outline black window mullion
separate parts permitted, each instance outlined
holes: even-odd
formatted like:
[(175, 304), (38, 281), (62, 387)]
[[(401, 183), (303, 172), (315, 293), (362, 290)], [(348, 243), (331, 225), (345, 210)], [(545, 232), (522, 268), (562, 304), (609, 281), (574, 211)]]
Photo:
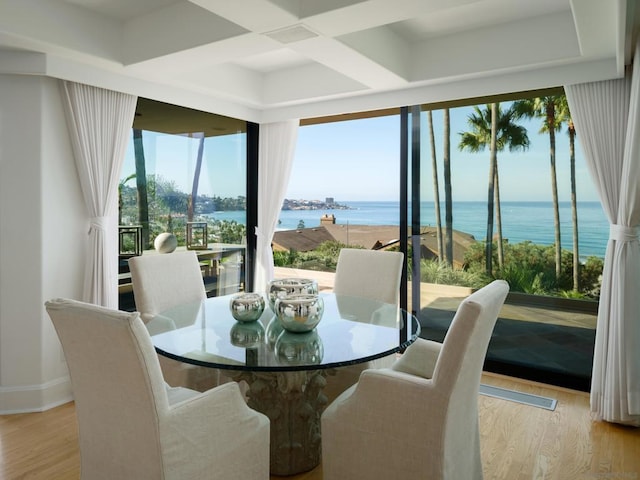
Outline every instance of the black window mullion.
[(247, 134), (246, 138), (247, 146), (247, 164), (246, 193), (247, 197), (246, 212), (246, 235), (247, 239), (245, 265), (245, 291), (253, 291), (254, 285), (254, 270), (257, 241), (255, 233), (258, 219), (258, 151), (259, 125), (255, 123), (247, 122)]

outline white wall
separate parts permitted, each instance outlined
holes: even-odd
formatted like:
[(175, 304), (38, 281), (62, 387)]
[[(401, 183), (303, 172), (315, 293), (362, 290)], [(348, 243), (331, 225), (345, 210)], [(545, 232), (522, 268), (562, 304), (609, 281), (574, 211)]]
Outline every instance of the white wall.
[(47, 299), (60, 296), (79, 299), (81, 295), (86, 232), (88, 227), (87, 215), (78, 182), (59, 92), (57, 80), (38, 76), (0, 75), (0, 413), (6, 413), (43, 410), (70, 400), (71, 392), (64, 358), (57, 336), (43, 305)]

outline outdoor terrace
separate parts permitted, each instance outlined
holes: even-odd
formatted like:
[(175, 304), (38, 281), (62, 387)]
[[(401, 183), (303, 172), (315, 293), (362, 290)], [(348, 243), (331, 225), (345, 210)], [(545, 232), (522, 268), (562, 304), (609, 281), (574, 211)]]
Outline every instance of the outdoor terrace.
[[(597, 315), (597, 302), (538, 296), (511, 292), (502, 309), (490, 342), (485, 365), (486, 370), (584, 391), (589, 391)], [(473, 291), (469, 288), (435, 284), (421, 283), (420, 309), (417, 316), (422, 328), (421, 337), (438, 341), (442, 341), (459, 303)], [(314, 278), (318, 283), (320, 291), (332, 291), (335, 273), (276, 267), (275, 278)]]

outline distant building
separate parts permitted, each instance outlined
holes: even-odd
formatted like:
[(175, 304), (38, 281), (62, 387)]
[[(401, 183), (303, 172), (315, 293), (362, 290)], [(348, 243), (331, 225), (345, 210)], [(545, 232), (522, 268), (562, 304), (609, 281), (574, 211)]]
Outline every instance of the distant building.
[(329, 225), (335, 224), (335, 215), (331, 214), (325, 214), (321, 216), (320, 223), (321, 226), (326, 226), (324, 225), (331, 224)]
[(325, 202), (326, 204), (331, 205), (335, 203), (334, 198), (332, 197), (326, 197)]

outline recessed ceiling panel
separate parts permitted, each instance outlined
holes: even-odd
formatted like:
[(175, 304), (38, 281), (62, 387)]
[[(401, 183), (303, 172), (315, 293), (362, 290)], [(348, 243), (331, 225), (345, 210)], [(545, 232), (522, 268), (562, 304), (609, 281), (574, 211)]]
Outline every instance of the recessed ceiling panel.
[(94, 12), (95, 13), (119, 20), (125, 20), (142, 15), (175, 3), (180, 3), (175, 0), (63, 0), (67, 3), (76, 5)]
[(328, 96), (343, 95), (347, 93), (367, 91), (367, 87), (351, 78), (320, 64), (312, 64), (290, 69), (276, 71), (266, 75), (264, 79), (264, 102), (271, 104), (284, 104), (297, 103), (306, 99), (322, 98)]
[(299, 8), (299, 14), (301, 18), (317, 15), (355, 5), (357, 4), (370, 2), (370, 0), (324, 0), (320, 1), (316, 0), (298, 0)]
[(233, 61), (236, 64), (250, 70), (263, 73), (268, 73), (276, 71), (309, 64), (314, 63), (307, 57), (293, 50), (286, 48), (281, 48), (266, 52), (241, 58)]
[(125, 64), (130, 64), (177, 52), (182, 51), (225, 40), (247, 33), (246, 29), (194, 4), (187, 2), (186, 5), (172, 5), (126, 22), (124, 41), (123, 55)]
[(429, 38), (496, 25), (508, 23), (542, 15), (559, 13), (571, 11), (570, 0), (479, 0), (471, 3), (454, 5), (435, 11), (429, 11), (422, 15), (391, 24), (390, 28), (411, 43)]
[(521, 21), (428, 39), (414, 45), (411, 58), (416, 59), (412, 64), (413, 69), (411, 80), (417, 82), (446, 78), (483, 76), (495, 71), (515, 71), (519, 69), (533, 69), (580, 57), (580, 51), (571, 13), (538, 17), (534, 20)]

